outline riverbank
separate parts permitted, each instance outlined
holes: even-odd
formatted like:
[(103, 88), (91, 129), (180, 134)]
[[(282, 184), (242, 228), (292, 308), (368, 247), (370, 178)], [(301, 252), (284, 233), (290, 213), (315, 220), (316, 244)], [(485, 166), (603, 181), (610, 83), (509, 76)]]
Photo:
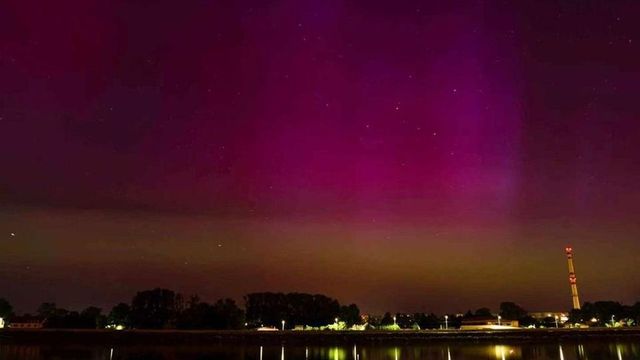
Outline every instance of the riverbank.
[(160, 330), (83, 330), (49, 329), (28, 330), (24, 329), (0, 329), (0, 343), (61, 344), (73, 343), (89, 344), (122, 345), (161, 344), (167, 345), (184, 344), (205, 345), (209, 344), (292, 345), (339, 345), (362, 344), (407, 344), (427, 342), (499, 342), (503, 343), (524, 342), (542, 342), (552, 340), (623, 339), (640, 339), (640, 327), (612, 329), (603, 328), (581, 329), (530, 329), (508, 330), (474, 331), (443, 330), (409, 331), (285, 331), (263, 332), (247, 330), (234, 331)]

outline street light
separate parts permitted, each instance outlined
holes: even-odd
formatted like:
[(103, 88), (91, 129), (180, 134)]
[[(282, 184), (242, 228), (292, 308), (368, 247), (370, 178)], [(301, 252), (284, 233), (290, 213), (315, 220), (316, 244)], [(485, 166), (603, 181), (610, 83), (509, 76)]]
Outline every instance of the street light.
[(615, 315), (612, 315), (611, 318), (612, 327), (615, 327), (615, 319), (614, 321)]
[(502, 325), (501, 324), (501, 317), (499, 314), (497, 318), (498, 320), (498, 326)]
[(282, 331), (286, 330), (285, 329), (285, 320), (283, 320), (281, 321), (282, 325)]
[(394, 325), (397, 325), (396, 318), (396, 316), (393, 316)]
[(445, 329), (448, 329), (448, 315), (446, 315), (444, 316), (445, 322)]
[(557, 314), (555, 317), (555, 322), (556, 328), (560, 327), (558, 325), (559, 316)]

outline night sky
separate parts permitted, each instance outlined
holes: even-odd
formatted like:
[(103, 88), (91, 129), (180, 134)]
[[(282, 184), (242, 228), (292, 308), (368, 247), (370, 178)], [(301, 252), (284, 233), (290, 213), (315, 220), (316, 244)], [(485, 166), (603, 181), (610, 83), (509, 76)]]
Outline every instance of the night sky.
[(31, 312), (45, 300), (73, 309), (95, 304), (108, 309), (117, 302), (130, 300), (137, 290), (163, 286), (213, 302), (222, 295), (236, 298), (253, 291), (297, 291), (325, 293), (347, 303), (356, 302), (365, 312), (402, 311), (458, 312), (487, 305), (495, 311), (500, 301), (512, 300), (533, 311), (566, 310), (571, 307), (564, 246), (572, 243), (582, 301), (609, 299), (629, 303), (640, 300), (640, 51), (640, 1), (267, 1), (47, 1), (3, 0), (0, 5), (0, 294), (10, 300), (19, 312)]

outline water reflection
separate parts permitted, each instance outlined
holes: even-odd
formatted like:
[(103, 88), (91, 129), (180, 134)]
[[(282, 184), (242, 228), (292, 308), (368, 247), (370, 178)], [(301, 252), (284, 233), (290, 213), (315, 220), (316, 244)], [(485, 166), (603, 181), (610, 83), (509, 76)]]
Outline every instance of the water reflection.
[(584, 347), (584, 345), (580, 344), (579, 344), (577, 348), (578, 350), (578, 359), (583, 360), (588, 360), (588, 359), (585, 354)]
[(187, 346), (129, 346), (119, 347), (42, 345), (38, 346), (0, 344), (0, 360), (25, 360), (56, 359), (64, 360), (79, 359), (112, 360), (138, 360), (165, 359), (204, 360), (208, 359), (225, 360), (409, 360), (436, 359), (445, 360), (498, 359), (567, 360), (610, 359), (615, 360), (640, 359), (640, 340), (620, 342), (593, 341), (578, 343), (564, 343), (522, 344), (518, 345), (469, 343), (412, 345), (408, 346), (353, 345), (345, 346)]
[(346, 348), (340, 347), (332, 347), (330, 350), (331, 355), (329, 359), (330, 360), (346, 360), (348, 352)]

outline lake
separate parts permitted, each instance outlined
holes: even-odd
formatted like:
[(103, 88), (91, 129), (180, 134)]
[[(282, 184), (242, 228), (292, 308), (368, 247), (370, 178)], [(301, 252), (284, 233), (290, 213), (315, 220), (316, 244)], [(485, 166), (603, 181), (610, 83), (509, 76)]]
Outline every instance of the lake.
[(105, 360), (128, 359), (142, 359), (155, 360), (168, 359), (203, 360), (207, 359), (226, 360), (358, 360), (403, 360), (434, 359), (450, 360), (485, 359), (557, 359), (561, 360), (582, 359), (586, 360), (625, 359), (640, 359), (640, 340), (627, 340), (614, 340), (571, 342), (526, 343), (518, 344), (458, 343), (437, 343), (422, 345), (392, 346), (381, 345), (347, 346), (242, 346), (238, 345), (192, 346), (183, 345), (179, 346), (122, 346), (118, 347), (69, 345), (58, 346), (49, 344), (37, 345), (0, 344), (0, 360), (34, 359), (96, 359)]

